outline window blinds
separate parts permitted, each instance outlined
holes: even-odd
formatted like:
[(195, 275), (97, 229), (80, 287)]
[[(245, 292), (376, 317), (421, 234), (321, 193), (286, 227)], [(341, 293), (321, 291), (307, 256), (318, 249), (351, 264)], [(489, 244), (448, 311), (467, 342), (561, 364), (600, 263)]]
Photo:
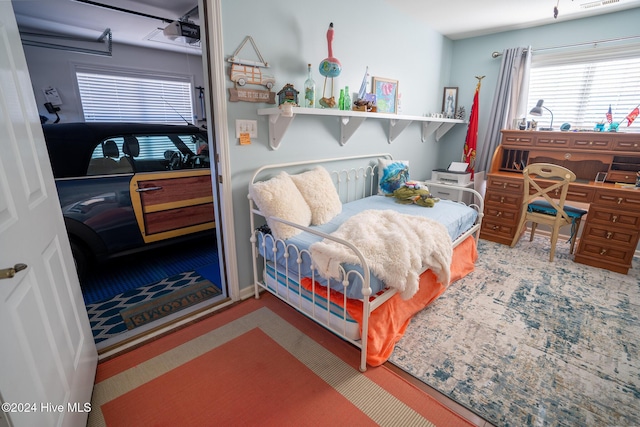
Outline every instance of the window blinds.
[(111, 122), (135, 122), (181, 124), (193, 121), (192, 82), (154, 79), (92, 73), (78, 71), (76, 73), (85, 121), (90, 122), (100, 121)]
[[(536, 61), (535, 55), (532, 64), (529, 89), (528, 110), (534, 107), (539, 99), (544, 99), (544, 104), (553, 114), (553, 127), (557, 131), (563, 123), (569, 123), (572, 129), (593, 130), (598, 123), (607, 123), (607, 113), (611, 107), (612, 121), (620, 124), (619, 131), (630, 132), (640, 132), (640, 119), (635, 120), (629, 127), (625, 117), (640, 104), (640, 52), (636, 52), (635, 58), (614, 59), (599, 52), (591, 57), (585, 53), (579, 57), (570, 55), (564, 63), (561, 56), (551, 59), (543, 57)], [(540, 127), (549, 127), (551, 116), (545, 109), (542, 117), (534, 117)]]

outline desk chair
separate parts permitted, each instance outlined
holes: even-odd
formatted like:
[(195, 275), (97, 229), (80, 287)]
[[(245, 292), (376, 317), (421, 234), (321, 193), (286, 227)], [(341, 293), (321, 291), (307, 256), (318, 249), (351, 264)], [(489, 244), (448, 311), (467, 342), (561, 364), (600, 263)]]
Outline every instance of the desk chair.
[[(510, 247), (515, 246), (524, 231), (526, 221), (532, 221), (532, 227), (530, 241), (533, 239), (537, 224), (546, 224), (552, 227), (550, 256), (549, 261), (553, 261), (560, 227), (571, 224), (570, 253), (574, 251), (575, 242), (581, 219), (588, 211), (564, 204), (570, 183), (576, 180), (576, 175), (571, 171), (561, 166), (545, 163), (536, 163), (528, 166), (523, 170), (524, 182), (524, 196), (521, 209), (519, 225)], [(535, 177), (557, 181), (544, 189), (532, 179)]]

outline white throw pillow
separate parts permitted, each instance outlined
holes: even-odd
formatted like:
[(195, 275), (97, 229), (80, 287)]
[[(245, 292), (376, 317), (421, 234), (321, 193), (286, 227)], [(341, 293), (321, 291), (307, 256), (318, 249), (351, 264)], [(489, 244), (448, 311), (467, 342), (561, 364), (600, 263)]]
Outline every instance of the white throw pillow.
[(266, 181), (258, 182), (249, 186), (249, 193), (259, 209), (267, 218), (267, 223), (274, 237), (278, 239), (287, 239), (299, 234), (301, 230), (276, 221), (270, 220), (269, 217), (276, 217), (296, 223), (303, 226), (309, 226), (311, 221), (311, 211), (305, 200), (288, 174), (284, 171), (276, 176)]
[(336, 216), (342, 209), (342, 204), (331, 177), (329, 173), (325, 168), (319, 166), (311, 170), (306, 172), (290, 176), (293, 181), (311, 210), (311, 225), (321, 225), (326, 223)]
[(379, 159), (378, 166), (378, 174), (379, 180), (378, 193), (382, 195), (391, 195), (394, 191), (402, 186), (406, 182), (410, 180), (409, 173), (409, 161), (385, 159)]

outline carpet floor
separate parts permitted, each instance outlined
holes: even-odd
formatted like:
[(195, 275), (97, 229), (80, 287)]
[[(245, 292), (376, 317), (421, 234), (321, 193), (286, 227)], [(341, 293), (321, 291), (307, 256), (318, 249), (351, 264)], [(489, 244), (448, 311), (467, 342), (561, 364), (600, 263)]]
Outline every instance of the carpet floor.
[(293, 310), (271, 295), (264, 295), (260, 300), (250, 299), (196, 323), (129, 352), (99, 363), (88, 426), (152, 425), (156, 426), (251, 425), (269, 426), (296, 425), (468, 426), (473, 425), (384, 366), (369, 369), (364, 373), (357, 371), (360, 351)]
[(181, 243), (170, 247), (158, 248), (151, 251), (131, 255), (111, 260), (101, 265), (94, 266), (82, 280), (82, 288), (85, 304), (92, 304), (110, 299), (115, 296), (134, 289), (150, 285), (169, 277), (177, 275), (184, 272), (191, 271), (210, 265), (219, 264), (216, 243), (214, 237), (190, 242)]
[(524, 239), (514, 248), (481, 240), (478, 246), (479, 258), (474, 272), (454, 284), (433, 304), (415, 316), (390, 358), (391, 363), (498, 426), (640, 426), (640, 260), (634, 258), (634, 267), (625, 275), (574, 263), (566, 245), (559, 242), (554, 263), (548, 262), (549, 238), (536, 237), (533, 242)]

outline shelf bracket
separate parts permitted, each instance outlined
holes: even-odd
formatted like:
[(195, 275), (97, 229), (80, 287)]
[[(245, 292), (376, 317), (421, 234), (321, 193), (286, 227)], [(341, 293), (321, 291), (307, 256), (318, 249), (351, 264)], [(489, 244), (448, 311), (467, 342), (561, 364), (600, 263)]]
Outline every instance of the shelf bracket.
[(390, 119), (389, 124), (389, 133), (388, 142), (391, 144), (412, 122), (412, 120), (406, 120)]
[(270, 147), (274, 150), (278, 149), (284, 135), (295, 117), (295, 114), (290, 117), (287, 117), (279, 113), (271, 114), (269, 116), (269, 136), (270, 138), (269, 143)]
[(443, 123), (442, 122), (436, 131), (435, 138), (438, 142), (441, 138), (443, 136), (453, 127), (455, 123), (447, 122)]
[(428, 137), (432, 134), (440, 127), (441, 123), (439, 122), (423, 122), (422, 125), (422, 142), (425, 142)]
[(341, 131), (341, 135), (340, 144), (344, 146), (347, 142), (365, 120), (366, 117), (344, 116), (340, 117)]

